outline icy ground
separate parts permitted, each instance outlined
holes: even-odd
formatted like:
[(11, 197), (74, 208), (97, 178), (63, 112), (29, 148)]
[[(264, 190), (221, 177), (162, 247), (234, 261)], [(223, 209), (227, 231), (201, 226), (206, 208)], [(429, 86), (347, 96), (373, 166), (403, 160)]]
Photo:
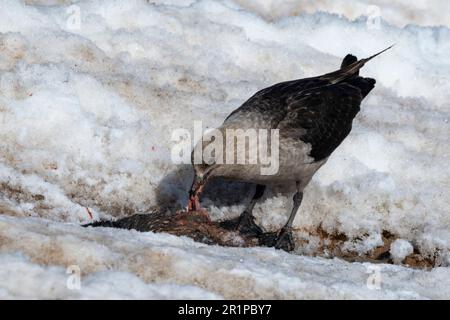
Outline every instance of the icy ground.
[[(392, 5), (389, 1), (210, 1), (124, 1), (4, 0), (0, 1), (0, 245), (0, 298), (450, 298), (450, 184), (450, 90), (450, 3), (443, 1), (399, 1)], [(178, 209), (185, 205), (191, 174), (190, 167), (171, 164), (171, 132), (177, 128), (192, 129), (194, 120), (202, 120), (206, 128), (219, 125), (227, 114), (259, 89), (277, 82), (320, 74), (337, 69), (343, 56), (350, 52), (364, 58), (394, 43), (395, 47), (366, 66), (361, 73), (377, 79), (377, 86), (364, 102), (352, 132), (310, 183), (295, 223), (297, 246), (296, 255), (265, 248), (224, 248), (199, 244), (187, 239), (167, 235), (101, 228), (80, 228), (78, 224), (101, 218), (116, 218), (156, 208)], [(203, 202), (215, 220), (239, 215), (251, 191), (245, 184), (225, 184), (209, 187)], [(285, 221), (291, 196), (285, 188), (270, 190), (255, 210), (258, 222), (267, 229), (276, 229)], [(335, 256), (336, 248), (342, 257), (364, 258), (385, 245), (395, 265), (347, 262), (341, 259), (312, 256)], [(433, 269), (414, 269), (403, 265), (412, 254), (435, 264)], [(81, 289), (73, 288), (74, 275), (67, 271), (81, 270)]]

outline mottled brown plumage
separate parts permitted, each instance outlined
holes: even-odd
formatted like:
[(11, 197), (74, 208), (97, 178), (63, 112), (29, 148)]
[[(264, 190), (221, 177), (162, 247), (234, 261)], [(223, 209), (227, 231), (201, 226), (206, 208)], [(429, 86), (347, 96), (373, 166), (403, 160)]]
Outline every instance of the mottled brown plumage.
[[(334, 150), (338, 147), (351, 131), (353, 120), (359, 111), (361, 102), (374, 87), (375, 79), (361, 77), (358, 72), (368, 61), (390, 48), (390, 47), (368, 58), (359, 60), (354, 56), (349, 54), (344, 58), (340, 69), (324, 75), (279, 83), (264, 89), (255, 94), (229, 115), (218, 129), (224, 133), (227, 129), (279, 129), (279, 171), (272, 175), (261, 174), (262, 164), (227, 164), (211, 163), (194, 164), (195, 177), (190, 193), (189, 210), (195, 210), (199, 208), (198, 195), (206, 181), (212, 177), (221, 177), (229, 179), (251, 182), (261, 185), (267, 185), (273, 183), (295, 183), (298, 191), (294, 196), (294, 208), (287, 223), (280, 232), (279, 237), (275, 242), (275, 246), (289, 250), (293, 248), (290, 232), (294, 218), (303, 196), (303, 190), (310, 181), (317, 170), (323, 165)], [(258, 233), (262, 231), (253, 221), (251, 210), (256, 199), (253, 199), (238, 222), (237, 227)]]

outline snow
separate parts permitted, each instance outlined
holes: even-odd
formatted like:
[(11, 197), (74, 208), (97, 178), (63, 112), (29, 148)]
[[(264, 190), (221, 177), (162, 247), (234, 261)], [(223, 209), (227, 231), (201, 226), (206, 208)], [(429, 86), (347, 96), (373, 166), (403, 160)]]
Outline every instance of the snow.
[[(184, 237), (104, 228), (94, 229), (83, 229), (74, 224), (63, 223), (34, 218), (18, 218), (2, 216), (0, 220), (0, 230), (2, 237), (2, 249), (0, 275), (1, 286), (0, 297), (5, 298), (101, 298), (105, 297), (112, 298), (233, 298), (322, 299), (334, 298), (341, 299), (399, 298), (416, 299), (448, 297), (450, 280), (450, 268), (436, 268), (431, 271), (424, 271), (392, 265), (361, 263), (350, 263), (337, 259), (328, 259), (294, 255), (268, 248), (225, 248), (200, 244)], [(65, 285), (70, 279), (65, 268), (77, 265), (81, 272), (80, 289), (70, 289)], [(372, 278), (379, 276), (379, 288), (371, 284)]]
[(407, 0), (396, 0), (395, 2), (388, 0), (354, 0), (350, 1), (340, 0), (305, 0), (301, 1), (291, 0), (286, 0), (282, 2), (275, 0), (236, 0), (240, 5), (257, 13), (270, 20), (278, 19), (287, 16), (292, 16), (306, 13), (311, 14), (320, 11), (336, 14), (354, 20), (362, 16), (375, 18), (379, 17), (392, 24), (401, 27), (410, 24), (425, 26), (450, 26), (450, 22), (445, 13), (449, 7), (448, 1), (444, 0), (420, 0), (412, 2)]
[[(102, 297), (119, 298), (449, 298), (450, 232), (449, 198), (450, 120), (450, 26), (447, 1), (390, 2), (386, 1), (306, 1), (302, 7), (295, 1), (235, 1), (194, 0), (190, 1), (95, 1), (3, 0), (0, 5), (0, 103), (0, 298), (89, 298)], [(78, 224), (90, 221), (87, 207), (95, 219), (112, 219), (156, 208), (178, 209), (186, 205), (186, 191), (192, 179), (191, 167), (171, 163), (172, 131), (179, 128), (193, 129), (193, 120), (202, 120), (205, 127), (217, 127), (229, 113), (260, 88), (285, 80), (317, 75), (337, 69), (343, 56), (350, 52), (364, 58), (396, 42), (396, 46), (364, 67), (361, 74), (377, 78), (377, 86), (365, 100), (350, 135), (315, 176), (305, 192), (304, 202), (295, 221), (297, 249), (294, 255), (268, 248), (230, 248), (210, 247), (168, 235), (108, 229), (79, 228)], [(348, 262), (312, 256), (334, 256), (322, 250), (319, 228), (330, 234), (345, 234), (346, 240), (339, 244), (342, 255), (364, 256), (385, 243), (384, 231), (392, 233), (391, 256), (398, 265), (414, 250), (427, 259), (433, 257), (436, 267), (428, 271), (396, 265)], [(252, 191), (244, 184), (211, 185), (202, 202), (215, 220), (238, 216)], [(292, 185), (270, 189), (254, 210), (258, 223), (273, 231), (285, 222), (290, 209)], [(81, 290), (68, 290), (66, 268), (78, 264), (82, 273)], [(371, 4), (379, 6), (381, 21), (373, 26), (366, 16)], [(380, 290), (366, 283), (373, 272), (381, 274)]]
[(408, 241), (401, 239), (397, 239), (391, 244), (390, 249), (390, 253), (393, 258), (395, 262), (400, 263), (409, 255), (413, 253), (413, 247)]

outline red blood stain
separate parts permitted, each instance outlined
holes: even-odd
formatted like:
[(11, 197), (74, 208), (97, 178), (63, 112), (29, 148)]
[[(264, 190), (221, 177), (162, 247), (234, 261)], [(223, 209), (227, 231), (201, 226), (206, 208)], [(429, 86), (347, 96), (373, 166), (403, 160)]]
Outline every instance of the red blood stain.
[(93, 220), (93, 215), (89, 208), (87, 207), (85, 208), (91, 220), (92, 218)]

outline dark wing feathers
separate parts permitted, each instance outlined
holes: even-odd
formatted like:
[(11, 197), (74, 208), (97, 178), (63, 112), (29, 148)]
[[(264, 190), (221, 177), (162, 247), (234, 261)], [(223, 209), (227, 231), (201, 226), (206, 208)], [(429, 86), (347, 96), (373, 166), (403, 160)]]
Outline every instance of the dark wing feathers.
[(259, 91), (226, 118), (225, 122), (237, 113), (243, 113), (250, 116), (255, 113), (263, 116), (271, 128), (280, 128), (280, 137), (298, 139), (311, 144), (310, 156), (316, 161), (327, 158), (341, 143), (350, 132), (353, 120), (360, 109), (361, 102), (374, 87), (375, 79), (359, 77), (359, 69), (367, 62), (388, 49), (386, 49), (368, 58), (359, 60), (354, 56), (350, 54), (343, 59), (341, 69), (321, 76), (290, 81), (279, 83)]
[(326, 158), (338, 147), (350, 132), (353, 119), (359, 111), (361, 102), (366, 95), (374, 88), (375, 83), (374, 79), (356, 76), (336, 84), (332, 84), (319, 78), (303, 79), (280, 83), (262, 90), (254, 95), (239, 108), (234, 111), (227, 117), (226, 121), (236, 113), (246, 113), (250, 115), (254, 112), (265, 115), (270, 123), (270, 127), (280, 129), (280, 136), (298, 139), (311, 144), (310, 155), (316, 162)]
[(360, 89), (361, 91), (363, 100), (374, 87), (376, 82), (375, 79), (370, 78), (356, 77), (354, 78), (350, 78), (345, 82), (349, 84)]
[(258, 113), (266, 115), (270, 118), (272, 127), (276, 127), (279, 121), (285, 116), (286, 112), (287, 99), (292, 96), (301, 92), (329, 84), (328, 81), (319, 79), (317, 76), (313, 78), (308, 78), (288, 81), (279, 83), (263, 89), (257, 92), (239, 107), (229, 114), (225, 120), (225, 122), (237, 113)]
[(363, 98), (361, 91), (359, 88), (347, 83), (340, 83), (335, 85), (318, 88), (305, 94), (300, 93), (296, 96), (290, 97), (287, 107), (287, 112), (285, 117), (278, 125), (280, 132), (281, 138), (288, 138), (299, 139), (311, 145), (311, 150), (309, 155), (317, 161), (327, 158), (341, 143), (350, 132), (352, 125), (352, 121), (360, 109), (360, 105)]
[[(353, 63), (357, 62), (357, 57), (351, 54), (347, 54), (344, 58), (341, 64), (341, 66), (340, 68), (342, 69), (352, 64)], [(358, 72), (359, 74), (359, 71)]]

